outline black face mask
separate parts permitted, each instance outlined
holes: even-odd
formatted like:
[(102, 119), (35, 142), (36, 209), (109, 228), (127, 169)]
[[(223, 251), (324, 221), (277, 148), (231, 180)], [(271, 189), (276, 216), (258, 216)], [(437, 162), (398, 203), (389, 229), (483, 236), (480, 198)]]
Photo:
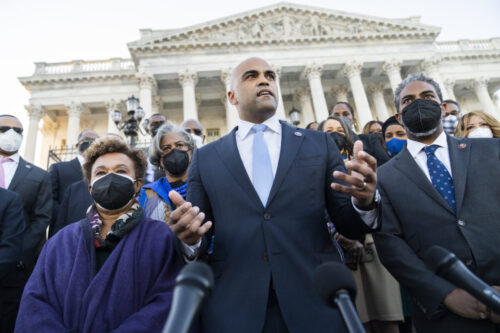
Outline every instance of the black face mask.
[(338, 132), (331, 132), (330, 134), (331, 136), (334, 140), (336, 144), (340, 151), (343, 147), (344, 148), (346, 141), (346, 137), (340, 133)]
[(95, 141), (93, 140), (81, 140), (78, 146), (78, 150), (80, 154), (81, 154), (88, 149), (88, 147)]
[(188, 152), (179, 150), (178, 149), (174, 149), (162, 158), (163, 166), (171, 175), (176, 176), (182, 175), (188, 167), (189, 163), (189, 157)]
[(421, 99), (417, 99), (402, 109), (402, 119), (403, 123), (410, 133), (418, 137), (425, 137), (434, 133), (438, 130), (441, 120), (442, 111), (440, 105), (436, 101)]
[(95, 202), (100, 206), (108, 210), (114, 210), (122, 208), (128, 204), (133, 198), (135, 194), (134, 182), (129, 178), (114, 173), (110, 173), (94, 181), (92, 185), (91, 194)]
[(163, 124), (164, 123), (155, 123), (150, 126), (150, 130), (152, 137), (155, 137), (159, 129)]

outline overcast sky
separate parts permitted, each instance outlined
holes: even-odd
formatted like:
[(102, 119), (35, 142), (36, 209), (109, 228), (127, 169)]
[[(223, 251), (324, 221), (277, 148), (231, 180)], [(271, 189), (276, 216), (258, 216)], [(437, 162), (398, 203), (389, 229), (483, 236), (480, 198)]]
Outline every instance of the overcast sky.
[[(230, 1), (216, 0), (200, 1), (186, 0), (182, 1), (158, 0), (79, 0), (18, 0), (14, 1), (2, 0), (0, 6), (0, 34), (2, 46), (0, 53), (0, 94), (4, 105), (2, 113), (10, 113), (19, 115), (26, 129), (28, 125), (24, 105), (28, 104), (29, 95), (19, 82), (17, 77), (32, 75), (35, 61), (51, 62), (68, 61), (76, 59), (105, 59), (113, 57), (129, 57), (126, 43), (139, 39), (139, 29), (146, 28), (159, 29), (180, 28), (270, 5), (279, 1)], [(403, 18), (413, 16), (421, 16), (421, 23), (442, 27), (438, 40), (485, 39), (500, 36), (500, 0), (427, 0), (417, 1), (397, 0), (351, 0), (347, 1), (331, 0), (296, 0), (295, 3), (374, 16), (392, 18)]]

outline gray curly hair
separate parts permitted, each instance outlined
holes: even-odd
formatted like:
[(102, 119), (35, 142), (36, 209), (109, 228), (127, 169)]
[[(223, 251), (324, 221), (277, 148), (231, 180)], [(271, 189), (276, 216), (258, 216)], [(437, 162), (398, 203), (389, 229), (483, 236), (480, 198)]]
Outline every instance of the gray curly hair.
[(180, 135), (188, 146), (190, 150), (195, 150), (196, 146), (192, 136), (177, 125), (167, 120), (158, 130), (158, 131), (150, 145), (149, 150), (149, 160), (154, 166), (159, 167), (160, 165), (161, 156), (163, 152), (160, 146), (161, 140), (166, 134), (171, 133), (176, 133)]
[(403, 89), (409, 84), (416, 81), (421, 81), (429, 84), (433, 86), (437, 94), (440, 101), (443, 101), (442, 93), (440, 88), (437, 82), (421, 73), (416, 74), (411, 74), (406, 77), (397, 87), (394, 93), (394, 103), (396, 108), (396, 112), (399, 113), (400, 99), (400, 94)]

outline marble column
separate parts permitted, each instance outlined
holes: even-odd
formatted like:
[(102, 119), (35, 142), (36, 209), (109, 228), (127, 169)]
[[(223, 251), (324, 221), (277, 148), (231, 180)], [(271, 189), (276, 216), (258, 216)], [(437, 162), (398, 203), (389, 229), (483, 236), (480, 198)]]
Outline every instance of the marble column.
[(314, 111), (317, 121), (320, 122), (326, 119), (329, 115), (326, 101), (322, 85), (321, 78), (322, 70), (322, 66), (314, 64), (305, 67), (304, 72), (304, 76), (308, 79), (310, 87), (311, 94), (314, 107)]
[(457, 101), (454, 91), (455, 81), (451, 79), (448, 79), (444, 81), (444, 87), (447, 92), (448, 98), (449, 99), (451, 99)]
[(82, 114), (84, 110), (82, 105), (72, 102), (67, 108), (68, 118), (68, 122), (66, 142), (66, 146), (72, 148), (77, 142), (78, 136), (80, 132), (80, 119)]
[(332, 92), (334, 97), (335, 97), (335, 102), (348, 102), (348, 93), (349, 89), (347, 85), (343, 84), (339, 85), (337, 85), (332, 88)]
[(305, 88), (299, 88), (295, 90), (296, 97), (297, 96), (298, 97), (301, 108), (302, 117), (303, 119), (304, 125), (306, 125), (312, 122), (316, 121), (310, 94), (309, 89)]
[(402, 80), (401, 76), (400, 69), (402, 62), (401, 60), (394, 59), (390, 59), (392, 60), (387, 61), (382, 65), (382, 69), (387, 76), (388, 76), (393, 93), (394, 93), (397, 87), (400, 83)]
[(280, 83), (281, 71), (281, 67), (275, 65), (271, 65), (276, 74), (276, 80), (275, 78), (277, 88), (278, 90), (278, 96), (277, 101), (278, 103), (276, 111), (276, 114), (280, 120), (287, 120), (287, 115), (285, 110), (284, 105), (282, 94), (282, 91)]
[(487, 84), (488, 80), (484, 78), (478, 78), (470, 81), (466, 86), (469, 90), (470, 89), (474, 90), (476, 95), (480, 102), (483, 108), (484, 112), (485, 112), (498, 119), (500, 119), (500, 111), (496, 107), (488, 91)]
[(38, 105), (30, 105), (27, 109), (29, 119), (29, 123), (28, 130), (26, 138), (25, 150), (23, 158), (32, 163), (34, 163), (35, 154), (37, 138), (39, 123), (41, 119), (44, 114), (42, 107)]
[(145, 73), (141, 73), (138, 77), (139, 81), (140, 92), (139, 96), (140, 104), (144, 111), (144, 119), (148, 119), (152, 115), (153, 101), (152, 103), (153, 95), (153, 90), (155, 90), (157, 85), (154, 77)]
[(152, 106), (152, 111), (151, 109), (152, 114), (160, 113), (160, 115), (163, 111), (163, 104), (161, 96), (155, 95), (154, 97), (153, 95)]
[(192, 119), (198, 119), (197, 103), (196, 100), (195, 87), (198, 81), (197, 73), (192, 71), (186, 70), (186, 71), (179, 73), (179, 82), (183, 89), (183, 120)]
[(361, 76), (362, 64), (356, 61), (352, 61), (342, 66), (342, 72), (348, 79), (350, 83), (352, 92), (356, 107), (358, 116), (358, 128), (362, 128), (368, 121), (372, 120), (371, 112), (368, 101), (362, 81)]
[[(107, 133), (113, 133), (121, 135), (119, 130), (117, 126), (114, 122), (112, 118), (115, 110), (119, 110), (119, 103), (113, 99), (106, 102), (105, 105), (108, 114), (108, 118)], [(123, 113), (122, 116), (123, 118)]]
[(443, 98), (443, 100), (449, 98), (448, 93), (449, 92), (445, 89), (445, 85), (440, 72), (439, 69), (440, 59), (438, 58), (428, 58), (430, 59), (425, 59), (420, 65), (420, 69), (429, 77), (433, 79), (439, 86), (440, 87)]
[(383, 91), (384, 93), (385, 83), (374, 83), (369, 86), (369, 90), (371, 94), (377, 117), (378, 120), (384, 122), (389, 116), (389, 115), (385, 101)]
[(227, 93), (231, 90), (231, 79), (232, 69), (226, 69), (221, 71), (221, 80), (225, 87), (225, 92), (223, 102), (225, 106), (226, 112), (226, 124), (227, 132), (230, 132), (237, 124), (239, 118), (238, 111), (235, 106), (230, 103), (227, 97)]

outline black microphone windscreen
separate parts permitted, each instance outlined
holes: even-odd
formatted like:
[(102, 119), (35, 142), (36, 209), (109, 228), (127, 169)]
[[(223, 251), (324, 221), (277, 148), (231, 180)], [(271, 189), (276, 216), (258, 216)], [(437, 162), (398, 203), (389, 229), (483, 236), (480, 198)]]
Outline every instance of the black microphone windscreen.
[(328, 262), (320, 265), (316, 268), (313, 274), (313, 282), (317, 292), (324, 301), (328, 304), (330, 304), (334, 298), (337, 291), (343, 289), (347, 290), (354, 301), (356, 294), (356, 284), (352, 274), (348, 268), (344, 265), (336, 262)]
[(423, 258), (425, 262), (433, 272), (435, 272), (439, 275), (447, 270), (452, 264), (458, 260), (455, 255), (451, 252), (440, 246), (436, 245), (430, 248), (425, 254)]
[(214, 278), (213, 273), (211, 269), (206, 263), (200, 262), (194, 262), (188, 264), (183, 268), (179, 274), (176, 279), (176, 286), (183, 285), (193, 285), (206, 291), (210, 291), (214, 283)]

